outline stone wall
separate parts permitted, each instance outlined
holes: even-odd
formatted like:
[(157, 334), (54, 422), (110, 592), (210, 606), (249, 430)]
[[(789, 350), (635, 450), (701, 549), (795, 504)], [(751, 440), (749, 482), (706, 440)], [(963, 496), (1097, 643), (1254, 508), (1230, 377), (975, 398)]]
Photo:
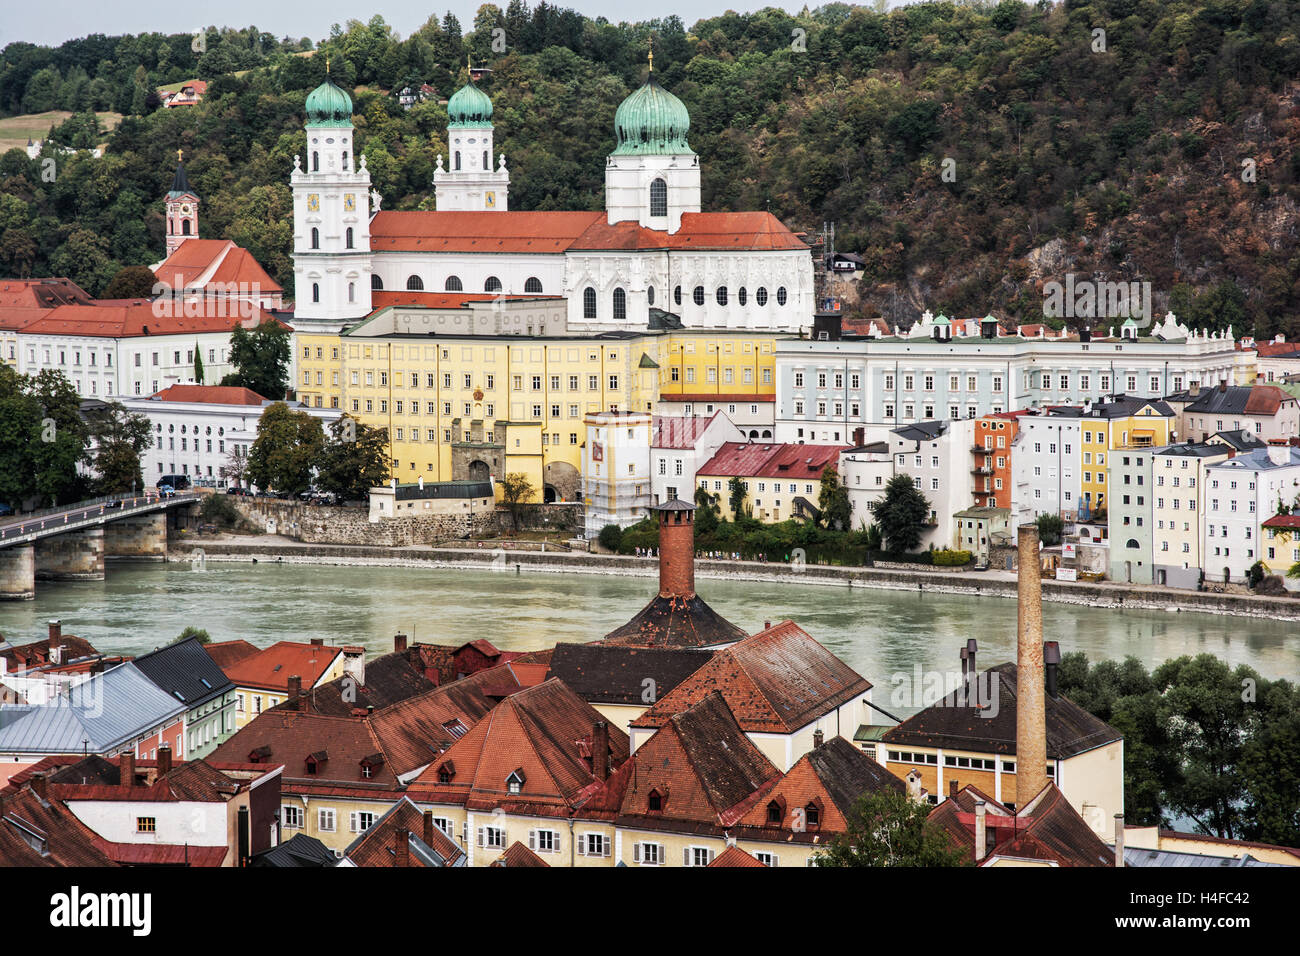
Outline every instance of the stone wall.
[(31, 600), (35, 598), (35, 565), (34, 546), (30, 544), (12, 546), (0, 550), (0, 600)]
[(143, 559), (164, 560), (167, 549), (167, 517), (165, 513), (157, 512), (149, 514), (131, 516), (107, 523), (104, 527), (104, 551), (106, 556), (139, 558)]
[(372, 523), (366, 510), (357, 508), (314, 506), (289, 501), (236, 496), (234, 506), (248, 522), (261, 531), (285, 536), (306, 543), (400, 547), (432, 543), (444, 540), (495, 534), (499, 529), (502, 516), (497, 512), (467, 514), (400, 517)]
[(35, 576), (40, 579), (57, 580), (101, 580), (105, 577), (104, 568), (105, 534), (101, 526), (37, 540), (35, 547)]

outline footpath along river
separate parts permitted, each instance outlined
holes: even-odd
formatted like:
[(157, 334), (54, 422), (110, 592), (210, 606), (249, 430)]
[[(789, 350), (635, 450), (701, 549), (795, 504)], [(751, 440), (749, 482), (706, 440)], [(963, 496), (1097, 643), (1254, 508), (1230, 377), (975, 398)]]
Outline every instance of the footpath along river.
[[(279, 640), (322, 638), (329, 644), (360, 644), (375, 655), (391, 651), (393, 634), (402, 630), (414, 641), (457, 644), (483, 637), (505, 650), (546, 648), (560, 641), (590, 642), (626, 621), (656, 592), (655, 578), (577, 574), (396, 567), (305, 565), (208, 561), (201, 571), (185, 563), (113, 562), (104, 581), (71, 583), (39, 582), (35, 601), (0, 604), (0, 635), (16, 644), (43, 637), (48, 619), (61, 619), (65, 632), (89, 639), (100, 651), (139, 654), (172, 640), (187, 624), (205, 628), (214, 640), (245, 639), (261, 647)], [(980, 669), (1015, 657), (1016, 604), (1006, 598), (701, 579), (697, 590), (721, 614), (752, 633), (769, 620), (792, 619), (876, 685), (875, 703), (910, 714), (915, 697), (908, 692), (917, 666), (924, 673), (961, 670), (957, 651), (969, 636), (978, 639)], [(1149, 667), (1172, 657), (1208, 652), (1234, 666), (1244, 662), (1268, 678), (1300, 678), (1300, 624), (1269, 619), (1085, 606), (1044, 603), (1045, 636), (1060, 641), (1063, 652), (1083, 651), (1092, 661), (1134, 655)]]

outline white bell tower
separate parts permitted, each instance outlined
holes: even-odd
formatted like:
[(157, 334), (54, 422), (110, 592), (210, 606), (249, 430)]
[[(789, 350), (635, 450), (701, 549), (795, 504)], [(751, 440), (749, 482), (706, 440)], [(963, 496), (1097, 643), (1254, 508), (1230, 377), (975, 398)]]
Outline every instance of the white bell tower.
[(439, 154), (434, 178), (436, 210), (441, 211), (479, 211), (506, 210), (508, 206), (509, 173), (506, 167), (504, 154), (498, 156), (494, 151), (491, 99), (474, 85), (473, 79), (456, 92), (448, 102), (448, 155), (445, 169), (443, 156)]

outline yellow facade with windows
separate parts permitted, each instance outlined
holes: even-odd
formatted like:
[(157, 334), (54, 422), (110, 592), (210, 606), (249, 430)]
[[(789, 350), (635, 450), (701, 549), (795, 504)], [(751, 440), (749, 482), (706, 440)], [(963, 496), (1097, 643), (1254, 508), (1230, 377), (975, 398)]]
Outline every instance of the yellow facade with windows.
[(370, 426), (388, 428), (392, 477), (402, 482), (450, 480), (475, 476), (463, 472), (466, 461), (489, 460), (492, 446), (505, 458), (489, 470), (499, 480), (512, 471), (527, 474), (539, 502), (550, 485), (558, 499), (577, 499), (588, 413), (611, 410), (653, 412), (660, 397), (709, 393), (740, 397), (774, 395), (774, 333), (678, 330), (578, 335), (549, 335), (409, 332), (411, 321), (442, 317), (465, 329), (482, 318), (465, 319), (469, 310), (388, 308), (338, 335), (299, 331), (294, 340), (298, 399), (313, 407), (337, 408)]
[(1109, 504), (1108, 459), (1112, 452), (1125, 449), (1158, 447), (1169, 444), (1175, 421), (1172, 415), (1163, 415), (1152, 406), (1144, 405), (1131, 415), (1111, 418), (1094, 418), (1084, 415), (1081, 419), (1080, 502), (1089, 502), (1093, 511), (1107, 509)]

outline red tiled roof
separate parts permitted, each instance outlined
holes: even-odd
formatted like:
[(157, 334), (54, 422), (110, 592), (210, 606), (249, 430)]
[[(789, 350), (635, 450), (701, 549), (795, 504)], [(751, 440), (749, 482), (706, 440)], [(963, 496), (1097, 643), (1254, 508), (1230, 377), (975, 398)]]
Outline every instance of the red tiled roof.
[[(29, 643), (11, 647), (0, 652), (0, 657), (6, 661), (6, 670), (11, 674), (35, 668), (50, 668), (51, 658), (50, 642), (48, 637)], [(89, 641), (71, 634), (62, 634), (56, 643), (62, 645), (61, 660), (65, 663), (86, 657), (98, 656), (98, 652)]]
[(428, 847), (444, 859), (444, 866), (450, 866), (466, 854), (436, 826), (432, 827), (432, 846), (425, 842), (424, 816), (421, 810), (407, 798), (403, 797), (369, 829), (348, 847), (347, 858), (358, 867), (394, 867), (398, 864), (396, 850), (402, 831), (408, 835), (408, 866), (423, 867), (428, 865), (419, 852), (421, 847)]
[(23, 309), (30, 308), (43, 310), (70, 303), (92, 304), (94, 300), (89, 294), (67, 278), (41, 278), (37, 279), (0, 279), (0, 317), (12, 309)]
[(780, 451), (766, 462), (757, 473), (756, 477), (771, 477), (780, 479), (811, 480), (820, 480), (822, 473), (828, 465), (834, 465), (838, 460), (839, 453), (851, 446), (831, 445), (788, 444), (780, 447)]
[(204, 645), (204, 649), (223, 671), (229, 666), (239, 661), (258, 653), (260, 649), (245, 640), (231, 640), (222, 642), (215, 642)]
[(1267, 343), (1257, 343), (1255, 347), (1260, 358), (1284, 358), (1293, 357), (1300, 358), (1300, 343), (1290, 342), (1269, 342)]
[(695, 444), (721, 412), (716, 412), (711, 416), (706, 418), (701, 416), (653, 416), (651, 447), (683, 449), (694, 448)]
[(110, 860), (123, 865), (184, 865), (192, 867), (220, 867), (230, 850), (224, 846), (210, 846), (116, 843), (97, 837), (94, 841), (95, 848), (107, 856)]
[[(95, 867), (114, 866), (115, 862), (99, 845), (101, 841), (92, 831), (58, 801), (42, 801), (28, 787), (16, 793), (6, 793), (0, 813), (0, 867), (53, 867), (62, 866)], [(45, 855), (30, 845), (25, 837), (44, 841)]]
[(685, 213), (677, 233), (649, 229), (631, 221), (608, 225), (605, 212), (529, 211), (456, 211), (421, 212), (381, 211), (371, 220), (371, 247), (373, 251), (399, 251), (556, 254), (572, 248), (586, 250), (685, 249), (769, 251), (774, 250), (808, 250), (807, 245), (768, 212), (714, 213)]
[(483, 293), (447, 292), (433, 292), (406, 290), (373, 291), (371, 300), (373, 312), (391, 306), (417, 306), (439, 309), (460, 309), (470, 302), (493, 301), (499, 299), (512, 300), (559, 300), (561, 296)]
[[(63, 305), (48, 311), (44, 317), (26, 326), (27, 334), (51, 334), (114, 338), (228, 331), (238, 324), (248, 327), (254, 327), (264, 321), (276, 321), (259, 308), (239, 306), (214, 298), (204, 298), (194, 303), (165, 303), (165, 308), (179, 314), (167, 315), (164, 308), (160, 307), (161, 316), (155, 314), (153, 303), (148, 300), (101, 300), (95, 305)], [(197, 310), (200, 315), (185, 315), (184, 312)], [(247, 318), (241, 309), (251, 311)]]
[(1275, 385), (1256, 385), (1249, 390), (1244, 410), (1244, 414), (1255, 415), (1275, 415), (1284, 403), (1296, 403), (1296, 398)]
[[(248, 288), (255, 284), (262, 294), (271, 294), (283, 291), (250, 253), (230, 240), (190, 238), (186, 240), (153, 271), (160, 282), (171, 289), (206, 288), (217, 283), (226, 284), (235, 283)], [(215, 264), (215, 270), (201, 287), (194, 284)]]
[(311, 688), (325, 674), (342, 652), (339, 647), (280, 641), (223, 669), (232, 682), (241, 687), (250, 687), (287, 692), (289, 676), (301, 676), (303, 689)]
[(660, 727), (673, 715), (687, 710), (712, 693), (720, 693), (745, 732), (792, 733), (855, 697), (866, 693), (873, 686), (791, 621), (786, 621), (715, 653), (710, 660), (630, 724), (636, 728)]
[[(248, 762), (256, 751), (260, 753), (259, 762), (272, 769), (277, 765), (284, 765), (284, 792), (296, 792), (297, 782), (379, 791), (390, 791), (398, 788), (397, 773), (386, 756), (369, 718), (335, 717), (275, 709), (261, 714), (217, 747), (208, 757), (213, 763)], [(306, 756), (323, 752), (327, 758), (317, 763), (314, 776), (307, 773)], [(371, 777), (363, 776), (363, 762), (370, 766)]]
[(763, 868), (765, 865), (757, 860), (754, 856), (732, 844), (707, 865), (711, 867), (758, 867)]
[(1012, 839), (996, 844), (989, 857), (997, 856), (1050, 860), (1064, 867), (1114, 867), (1114, 852), (1089, 826), (1054, 784), (1049, 782), (1043, 791), (1016, 813), (1016, 819), (1021, 822)]
[(160, 401), (193, 403), (250, 406), (260, 407), (266, 399), (245, 387), (186, 385), (179, 384), (170, 386), (156, 393), (151, 397)]
[(710, 460), (697, 468), (697, 476), (756, 476), (763, 467), (776, 455), (783, 446), (772, 443), (742, 442), (725, 442)]
[(1300, 514), (1278, 514), (1264, 521), (1261, 526), (1269, 528), (1300, 529)]
[(550, 865), (543, 860), (520, 841), (514, 841), (502, 855), (490, 864), (493, 867), (516, 868), (520, 867), (531, 868), (549, 868)]

